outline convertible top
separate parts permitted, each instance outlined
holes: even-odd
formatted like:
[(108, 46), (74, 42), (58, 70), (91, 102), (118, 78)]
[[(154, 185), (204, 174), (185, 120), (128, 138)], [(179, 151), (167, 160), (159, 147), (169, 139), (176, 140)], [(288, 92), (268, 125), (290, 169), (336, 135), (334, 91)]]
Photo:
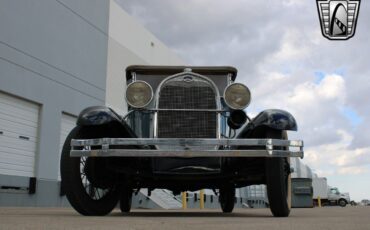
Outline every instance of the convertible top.
[(231, 74), (233, 82), (236, 78), (237, 74), (237, 69), (233, 67), (229, 66), (161, 66), (139, 65), (131, 65), (133, 66), (128, 66), (126, 69), (126, 79), (129, 80), (132, 78), (132, 73), (134, 72), (138, 74), (143, 74), (156, 75), (154, 74), (163, 75), (171, 75), (176, 74), (182, 72), (185, 68), (189, 68), (192, 69), (192, 72), (204, 75), (224, 75)]

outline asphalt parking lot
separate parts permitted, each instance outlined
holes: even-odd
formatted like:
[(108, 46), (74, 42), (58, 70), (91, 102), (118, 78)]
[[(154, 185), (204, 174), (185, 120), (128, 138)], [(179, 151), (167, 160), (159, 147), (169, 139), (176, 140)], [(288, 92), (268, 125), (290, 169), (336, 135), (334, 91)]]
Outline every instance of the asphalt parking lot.
[(344, 208), (334, 207), (323, 207), (325, 208), (303, 209), (293, 209), (289, 218), (276, 218), (272, 217), (268, 209), (237, 209), (231, 214), (224, 214), (217, 210), (177, 210), (173, 211), (159, 210), (134, 210), (129, 214), (122, 214), (116, 209), (111, 215), (103, 217), (86, 217), (78, 215), (73, 209), (63, 208), (0, 208), (0, 229), (112, 229), (138, 230), (153, 229), (169, 230), (208, 229), (259, 229), (304, 230), (323, 229), (348, 230), (357, 229), (370, 230), (370, 207), (348, 207)]

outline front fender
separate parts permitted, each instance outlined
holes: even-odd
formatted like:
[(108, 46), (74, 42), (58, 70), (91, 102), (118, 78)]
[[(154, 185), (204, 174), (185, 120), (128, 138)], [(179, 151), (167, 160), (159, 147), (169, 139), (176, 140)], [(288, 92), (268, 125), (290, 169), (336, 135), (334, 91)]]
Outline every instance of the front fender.
[(94, 107), (89, 107), (83, 110), (79, 115), (77, 122), (77, 126), (83, 127), (85, 131), (94, 133), (98, 131), (99, 132), (104, 132), (104, 133), (108, 132), (107, 136), (122, 137), (130, 137), (134, 138), (138, 136), (134, 132), (125, 121), (122, 121), (121, 117), (115, 112), (111, 109), (105, 106), (92, 106)]
[(243, 137), (248, 136), (249, 133), (257, 128), (262, 127), (266, 127), (279, 130), (286, 130), (297, 131), (297, 124), (295, 119), (289, 112), (282, 110), (275, 109), (271, 109), (269, 110), (265, 110), (260, 113), (253, 119), (247, 124), (238, 136), (239, 137)]
[(78, 118), (77, 121), (77, 125), (80, 126), (95, 126), (108, 124), (114, 122), (120, 122), (121, 119), (120, 119), (119, 115), (109, 108), (104, 106), (93, 106), (85, 109), (80, 113)]

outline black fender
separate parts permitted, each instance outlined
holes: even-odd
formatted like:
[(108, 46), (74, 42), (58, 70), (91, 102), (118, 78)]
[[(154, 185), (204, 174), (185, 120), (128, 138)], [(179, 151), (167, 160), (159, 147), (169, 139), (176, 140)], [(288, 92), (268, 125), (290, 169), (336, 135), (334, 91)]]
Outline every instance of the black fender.
[(124, 135), (121, 137), (137, 137), (133, 130), (128, 126), (126, 122), (122, 120), (120, 116), (114, 111), (110, 108), (105, 106), (93, 106), (85, 109), (79, 114), (77, 121), (77, 126), (82, 126), (85, 130), (93, 128), (94, 129), (99, 128), (113, 131), (114, 130), (120, 131)]
[(278, 130), (282, 130), (297, 131), (298, 127), (297, 128), (297, 123), (295, 119), (289, 112), (282, 110), (275, 109), (271, 109), (269, 110), (265, 110), (260, 113), (247, 124), (239, 134), (237, 138), (244, 138), (250, 136), (254, 129), (255, 130), (259, 128), (270, 128)]
[[(269, 110), (265, 110), (260, 113), (242, 128), (242, 131), (235, 137), (240, 139), (247, 138), (264, 138), (266, 130), (270, 128), (278, 130), (286, 130), (297, 131), (297, 124), (295, 118), (288, 112), (282, 110), (273, 109)], [(265, 170), (265, 159), (256, 157), (257, 158), (223, 158), (223, 170), (227, 172), (238, 172), (239, 175), (247, 175), (251, 178), (249, 182), (251, 184), (261, 184), (265, 183), (264, 168)], [(235, 149), (250, 149), (250, 147), (240, 146)]]
[(111, 109), (105, 106), (91, 106), (93, 107), (84, 108), (86, 109), (82, 110), (78, 117), (77, 121), (77, 125), (80, 126), (89, 126), (104, 125), (113, 122), (117, 121), (120, 122), (120, 116)]

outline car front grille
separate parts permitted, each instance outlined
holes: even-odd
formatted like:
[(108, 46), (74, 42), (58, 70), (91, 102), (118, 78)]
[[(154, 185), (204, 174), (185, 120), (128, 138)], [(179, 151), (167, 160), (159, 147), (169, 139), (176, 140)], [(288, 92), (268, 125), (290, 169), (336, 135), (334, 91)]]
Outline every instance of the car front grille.
[[(161, 138), (217, 138), (217, 113), (214, 111), (204, 111), (207, 110), (213, 110), (217, 109), (216, 96), (215, 90), (213, 86), (208, 80), (198, 77), (189, 75), (185, 75), (171, 79), (162, 84), (159, 95), (158, 104), (159, 111), (157, 117), (157, 136)], [(183, 110), (181, 111), (170, 111), (172, 110)]]

